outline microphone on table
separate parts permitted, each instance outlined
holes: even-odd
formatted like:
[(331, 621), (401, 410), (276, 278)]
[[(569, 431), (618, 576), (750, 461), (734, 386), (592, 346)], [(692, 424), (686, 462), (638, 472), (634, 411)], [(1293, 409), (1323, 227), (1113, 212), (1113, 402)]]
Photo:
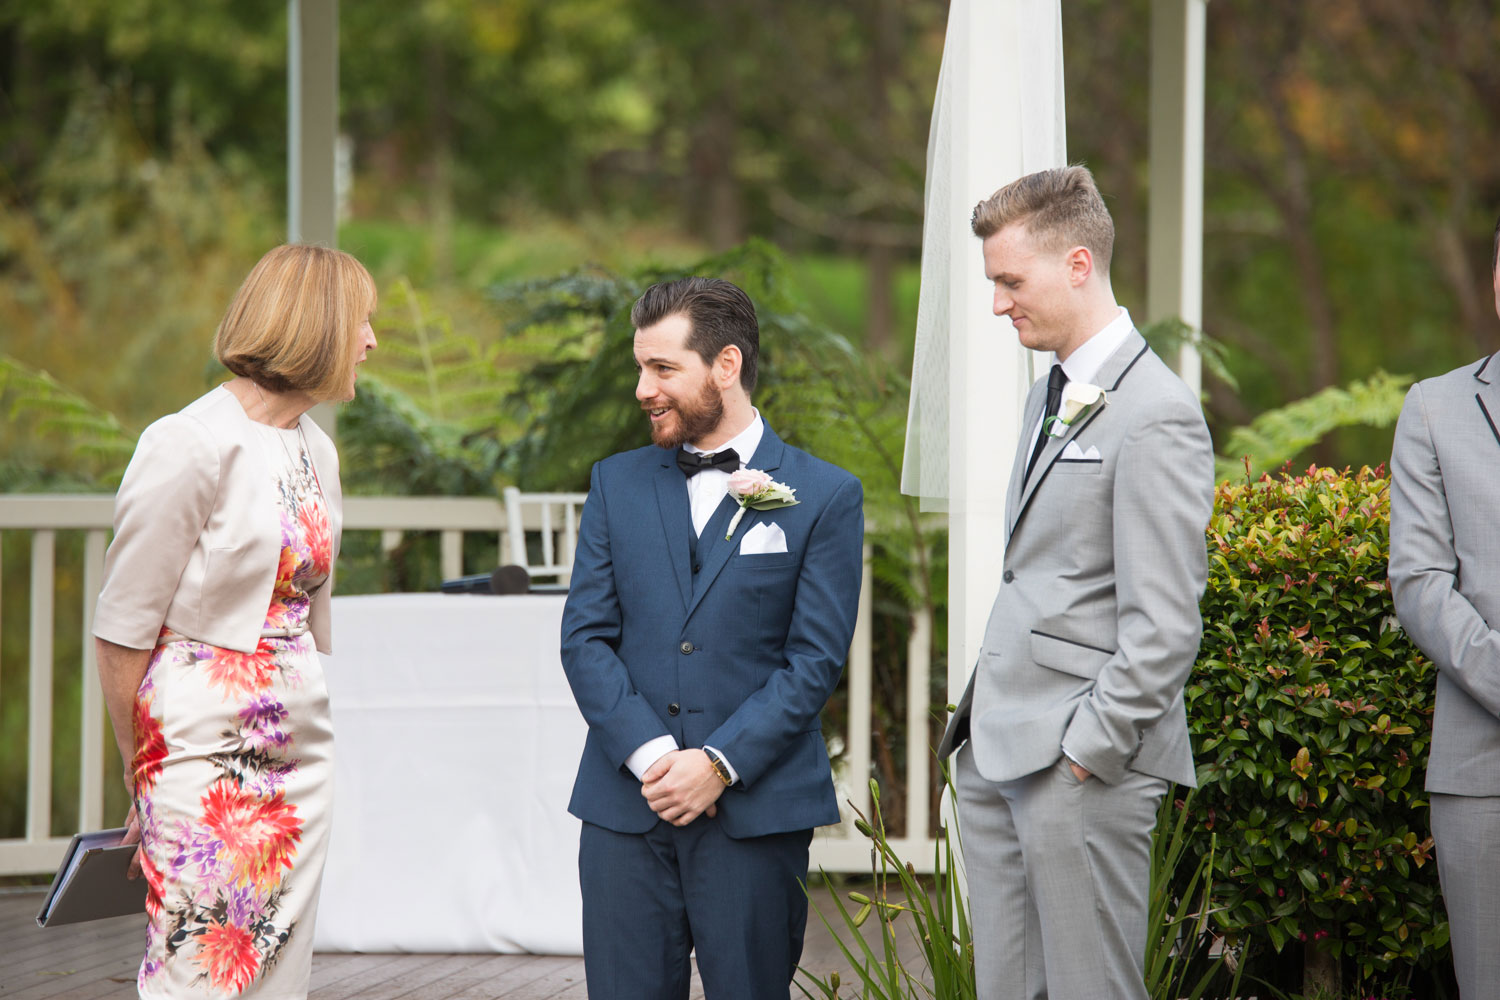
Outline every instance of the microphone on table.
[(531, 589), (530, 576), (524, 567), (517, 565), (507, 565), (498, 567), (490, 573), (469, 575), (443, 581), (440, 588), (441, 592), (447, 594), (485, 594), (504, 595), (528, 593)]

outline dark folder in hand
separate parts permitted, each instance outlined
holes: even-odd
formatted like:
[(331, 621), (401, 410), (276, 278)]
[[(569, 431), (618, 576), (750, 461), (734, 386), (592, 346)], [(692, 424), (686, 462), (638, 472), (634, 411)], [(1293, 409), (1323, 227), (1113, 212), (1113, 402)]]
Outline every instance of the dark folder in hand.
[(144, 878), (128, 879), (126, 872), (138, 844), (121, 845), (126, 827), (76, 834), (71, 841), (37, 918), (38, 925), (46, 927), (144, 912), (147, 884)]

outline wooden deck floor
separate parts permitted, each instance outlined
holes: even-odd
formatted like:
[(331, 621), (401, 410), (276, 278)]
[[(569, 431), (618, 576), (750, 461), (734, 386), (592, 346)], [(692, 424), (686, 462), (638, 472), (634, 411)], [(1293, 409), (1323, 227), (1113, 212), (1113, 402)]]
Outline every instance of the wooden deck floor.
[[(519, 1000), (586, 1000), (583, 959), (570, 956), (402, 954), (329, 954), (314, 957), (310, 1000), (487, 1000), (492, 997)], [(133, 983), (144, 945), (144, 915), (42, 930), (33, 920), (42, 900), (42, 890), (0, 890), (0, 997), (18, 1000), (122, 1000), (136, 996)], [(810, 915), (802, 965), (821, 976), (838, 969), (845, 984), (852, 982), (847, 963), (815, 913)], [(818, 908), (835, 918), (838, 912), (820, 890)], [(704, 996), (695, 972), (691, 998), (698, 1000)], [(790, 996), (801, 999), (803, 993), (794, 987)], [(908, 941), (904, 956), (916, 950)]]

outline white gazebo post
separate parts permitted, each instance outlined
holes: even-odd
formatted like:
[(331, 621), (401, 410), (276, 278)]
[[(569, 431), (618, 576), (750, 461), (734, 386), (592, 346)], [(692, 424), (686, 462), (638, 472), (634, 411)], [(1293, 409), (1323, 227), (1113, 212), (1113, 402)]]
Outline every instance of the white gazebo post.
[[(1177, 317), (1196, 331), (1202, 324), (1202, 279), (1206, 0), (1153, 0), (1150, 95), (1150, 196), (1147, 316), (1149, 322)], [(1184, 345), (1174, 367), (1195, 393), (1201, 392), (1201, 359), (1192, 345)]]
[[(287, 224), (288, 242), (312, 243), (330, 247), (337, 247), (336, 157), (338, 128), (338, 0), (288, 0), (288, 187)], [(332, 436), (336, 422), (333, 407), (322, 403), (312, 410), (313, 418)]]
[(984, 275), (980, 243), (969, 227), (974, 205), (1020, 175), (1066, 164), (1060, 0), (954, 0), (951, 6), (928, 150), (921, 290), (903, 490), (926, 498), (945, 499), (949, 517), (949, 647), (947, 673), (950, 701), (959, 698), (974, 663), (1002, 572), (1005, 494), (1032, 367), (1009, 322), (992, 314), (992, 290)]

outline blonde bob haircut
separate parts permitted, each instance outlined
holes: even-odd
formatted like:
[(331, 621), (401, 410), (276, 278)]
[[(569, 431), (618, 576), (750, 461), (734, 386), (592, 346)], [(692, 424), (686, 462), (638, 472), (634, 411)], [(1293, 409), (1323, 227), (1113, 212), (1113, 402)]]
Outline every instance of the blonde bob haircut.
[(356, 354), (358, 330), (374, 310), (377, 299), (376, 285), (366, 268), (351, 255), (327, 247), (289, 243), (272, 249), (260, 259), (237, 291), (216, 331), (214, 354), (228, 370), (275, 392), (302, 391), (321, 401), (344, 398)]
[(1038, 244), (1049, 251), (1063, 251), (1081, 245), (1090, 250), (1099, 273), (1108, 275), (1115, 233), (1112, 220), (1090, 171), (1080, 164), (1027, 174), (1002, 188), (975, 206), (970, 226), (977, 237), (986, 239), (1010, 225), (1021, 224)]

